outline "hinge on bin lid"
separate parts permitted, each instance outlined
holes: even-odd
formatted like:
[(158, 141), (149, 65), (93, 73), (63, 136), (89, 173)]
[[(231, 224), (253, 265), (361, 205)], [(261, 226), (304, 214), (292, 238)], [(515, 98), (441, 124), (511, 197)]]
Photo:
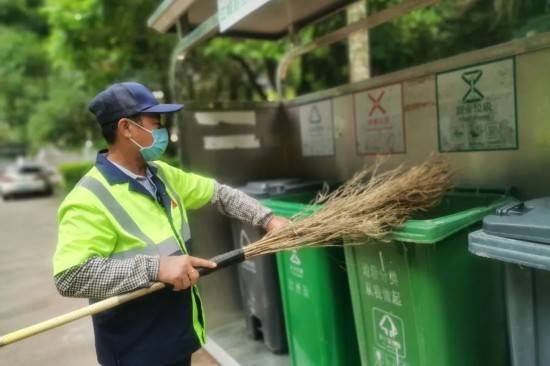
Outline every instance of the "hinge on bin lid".
[(496, 213), (498, 216), (502, 216), (517, 215), (521, 214), (525, 207), (525, 206), (524, 202), (520, 201), (513, 201), (509, 203), (496, 209)]
[(283, 185), (268, 185), (266, 191), (271, 195), (277, 195), (284, 194), (286, 191), (286, 187)]
[(268, 191), (270, 195), (279, 195), (283, 194), (301, 192), (312, 191), (316, 191), (323, 187), (323, 182), (317, 181), (307, 181), (303, 182), (289, 182), (285, 184), (275, 185), (268, 185)]

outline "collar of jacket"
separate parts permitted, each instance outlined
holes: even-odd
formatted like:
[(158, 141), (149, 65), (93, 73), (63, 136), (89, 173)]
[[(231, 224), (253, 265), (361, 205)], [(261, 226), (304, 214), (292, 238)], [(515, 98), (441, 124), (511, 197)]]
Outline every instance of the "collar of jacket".
[[(95, 165), (110, 185), (120, 184), (125, 183), (129, 183), (129, 190), (137, 192), (156, 200), (142, 185), (122, 171), (106, 158), (107, 149), (98, 152)], [(157, 168), (149, 164), (148, 167), (153, 175), (153, 179), (157, 178)]]

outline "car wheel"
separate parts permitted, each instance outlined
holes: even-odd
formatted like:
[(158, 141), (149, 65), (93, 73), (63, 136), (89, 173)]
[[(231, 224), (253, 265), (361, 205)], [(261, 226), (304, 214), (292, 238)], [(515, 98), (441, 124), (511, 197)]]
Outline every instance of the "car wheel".
[(50, 186), (49, 185), (43, 193), (44, 196), (51, 196), (53, 193), (53, 187)]
[(11, 195), (5, 194), (7, 195), (2, 195), (2, 199), (5, 201), (7, 201), (11, 199)]

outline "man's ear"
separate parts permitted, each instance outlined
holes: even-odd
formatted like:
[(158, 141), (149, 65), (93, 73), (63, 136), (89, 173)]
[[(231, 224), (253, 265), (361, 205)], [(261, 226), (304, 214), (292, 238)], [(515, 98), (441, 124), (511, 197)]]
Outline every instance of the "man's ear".
[(118, 126), (118, 130), (121, 135), (125, 137), (130, 137), (129, 125), (129, 121), (125, 118), (122, 118), (117, 122)]

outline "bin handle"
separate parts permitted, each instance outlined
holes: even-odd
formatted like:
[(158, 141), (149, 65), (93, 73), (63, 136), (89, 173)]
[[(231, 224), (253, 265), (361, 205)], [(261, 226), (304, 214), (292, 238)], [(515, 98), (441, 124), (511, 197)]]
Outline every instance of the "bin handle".
[(525, 208), (525, 203), (522, 201), (513, 201), (511, 202), (506, 204), (496, 209), (496, 214), (499, 216), (520, 215)]
[(479, 187), (475, 188), (465, 187), (455, 187), (450, 190), (451, 192), (464, 193), (490, 194), (495, 194), (517, 196), (517, 188), (512, 186), (509, 187), (497, 188), (485, 188)]

